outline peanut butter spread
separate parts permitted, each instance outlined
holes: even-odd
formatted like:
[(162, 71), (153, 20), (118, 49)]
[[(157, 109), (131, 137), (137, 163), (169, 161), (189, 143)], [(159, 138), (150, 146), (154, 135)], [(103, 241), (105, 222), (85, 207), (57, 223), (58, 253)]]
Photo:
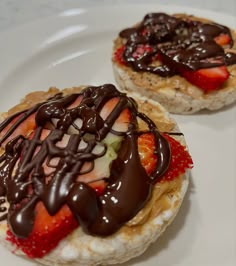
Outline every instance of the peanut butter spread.
[[(141, 230), (143, 224), (147, 221), (152, 219), (165, 210), (175, 208), (171, 204), (171, 199), (174, 195), (177, 199), (178, 198), (183, 180), (182, 179), (182, 175), (170, 181), (159, 182), (154, 185), (151, 196), (145, 207), (140, 210), (136, 216), (127, 223), (120, 229), (128, 235), (132, 233), (137, 230)], [(40, 91), (31, 93), (26, 96), (23, 101), (11, 109), (6, 113), (2, 114), (2, 118), (4, 119), (18, 112), (22, 111), (31, 107), (38, 103), (42, 102), (60, 92), (58, 89), (53, 87), (46, 92)], [(164, 110), (161, 109), (161, 107), (157, 106), (157, 112), (152, 112), (151, 118), (155, 121), (157, 128), (162, 131), (171, 131), (175, 129), (175, 125), (174, 121), (167, 116)], [(62, 94), (67, 95), (72, 93), (76, 93), (82, 89), (82, 87), (79, 88), (75, 87), (76, 88), (64, 89)], [(143, 101), (141, 107), (142, 111), (150, 113), (150, 107), (148, 102)], [(142, 129), (142, 124), (140, 120), (140, 126)]]
[[(127, 75), (132, 83), (138, 87), (147, 89), (150, 95), (153, 93), (160, 91), (165, 91), (169, 93), (167, 94), (173, 95), (177, 92), (181, 92), (187, 95), (191, 96), (192, 99), (197, 99), (209, 97), (207, 93), (206, 95), (203, 90), (191, 84), (184, 78), (179, 75), (170, 75), (164, 76), (153, 73), (146, 71), (136, 71), (131, 67), (124, 64), (121, 64), (114, 59), (114, 56), (112, 59), (113, 63), (118, 65)], [(228, 80), (220, 87), (219, 91), (229, 91), (233, 90), (236, 86), (236, 81), (235, 77), (236, 73), (236, 64), (232, 64), (227, 66), (230, 73)], [(206, 23), (212, 21), (194, 16), (188, 16), (184, 14), (177, 14), (172, 17), (174, 17), (183, 19), (187, 18), (192, 20)], [(113, 52), (115, 52), (125, 44), (126, 40), (123, 38), (119, 37), (114, 41)], [(236, 42), (234, 41), (232, 47), (228, 48), (225, 48), (225, 53), (236, 54)], [(231, 38), (236, 41), (236, 33), (234, 30), (230, 30)], [(152, 62), (150, 66), (159, 66), (161, 62), (157, 60)], [(212, 92), (213, 95), (215, 93), (219, 90)], [(130, 88), (125, 88), (128, 90)], [(134, 26), (138, 26), (138, 24)]]

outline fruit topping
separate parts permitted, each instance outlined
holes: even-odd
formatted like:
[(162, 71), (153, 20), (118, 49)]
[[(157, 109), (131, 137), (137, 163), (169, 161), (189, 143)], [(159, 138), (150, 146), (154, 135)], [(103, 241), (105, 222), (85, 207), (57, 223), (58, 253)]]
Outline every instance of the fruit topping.
[(126, 63), (124, 59), (123, 58), (123, 53), (125, 49), (125, 46), (124, 45), (120, 47), (114, 52), (114, 60), (119, 63), (125, 65)]
[(141, 163), (145, 169), (148, 174), (151, 174), (154, 169), (155, 169), (157, 161), (157, 157), (154, 153), (155, 141), (153, 134), (149, 133), (145, 133), (147, 134), (143, 134), (138, 137), (138, 148), (139, 154), (141, 161)]
[(19, 113), (10, 118), (6, 120), (5, 121), (0, 128), (0, 144), (4, 146), (8, 142), (10, 138), (12, 139), (20, 135), (26, 137), (30, 135), (36, 127), (35, 118), (35, 114), (29, 114), (29, 116), (28, 117), (24, 116), (24, 114)]
[(39, 202), (35, 209), (35, 219), (33, 229), (29, 236), (26, 238), (19, 238), (14, 235), (9, 229), (7, 235), (7, 240), (14, 244), (19, 248), (30, 258), (41, 258), (57, 246), (59, 242), (76, 228), (78, 227), (78, 223), (73, 214), (70, 210), (66, 205), (61, 208), (55, 215), (51, 216), (47, 211), (42, 202)]
[(202, 69), (194, 71), (189, 70), (181, 71), (181, 75), (187, 80), (194, 85), (195, 85), (203, 90), (207, 93), (211, 91), (213, 91), (221, 87), (226, 80), (228, 79), (229, 75), (229, 73), (226, 66), (221, 66), (217, 67)]
[(136, 49), (133, 53), (133, 58), (138, 59), (144, 56), (145, 55), (149, 54), (153, 52), (153, 48), (149, 45), (148, 44), (142, 45), (144, 44), (140, 44), (138, 45), (137, 45)]
[[(0, 125), (1, 131), (8, 129), (10, 123), (12, 128), (7, 140), (14, 135), (14, 139), (7, 142), (5, 151), (0, 157), (0, 197), (5, 197), (9, 204), (9, 210), (6, 218), (0, 216), (0, 220), (7, 218), (9, 228), (6, 239), (18, 247), (30, 258), (38, 258), (42, 257), (56, 247), (60, 241), (80, 225), (85, 232), (93, 235), (106, 236), (114, 233), (137, 214), (145, 205), (151, 194), (153, 184), (160, 181), (173, 179), (188, 168), (192, 168), (192, 161), (185, 148), (168, 136), (163, 136), (157, 129), (154, 122), (137, 110), (137, 105), (133, 99), (120, 92), (111, 83), (97, 87), (87, 87), (80, 93), (67, 96), (58, 95), (32, 109), (27, 110), (20, 115), (11, 117)], [(138, 119), (145, 123), (148, 133), (139, 132), (138, 125)], [(37, 127), (32, 131), (32, 117), (36, 117), (33, 125)]]
[[(170, 144), (171, 153), (171, 157), (170, 164), (168, 169), (160, 181), (161, 182), (165, 181), (169, 181), (177, 177), (182, 174), (188, 169), (192, 168), (193, 163), (191, 158), (188, 152), (185, 147), (181, 145), (181, 144), (171, 137), (165, 134), (164, 136)], [(141, 161), (142, 164), (148, 174), (151, 174), (154, 169), (155, 169), (158, 159), (154, 152), (155, 142), (154, 135), (150, 133), (146, 133), (139, 136), (138, 141), (138, 148)]]
[(221, 33), (223, 34), (221, 34), (218, 36), (214, 38), (215, 42), (219, 45), (223, 46), (228, 45), (231, 43), (231, 37), (227, 34)]
[(166, 134), (163, 136), (166, 138), (170, 145), (171, 149), (171, 159), (169, 167), (162, 179), (161, 182), (166, 181), (172, 180), (173, 179), (179, 175), (185, 173), (187, 169), (191, 169), (193, 166), (193, 162), (191, 157), (189, 153), (186, 148), (173, 138)]
[[(130, 122), (131, 116), (130, 110), (127, 108), (126, 107), (123, 111), (122, 109), (119, 115), (114, 122), (114, 123), (112, 126), (112, 131), (116, 131), (122, 133), (122, 132), (125, 133), (128, 131), (128, 126)], [(112, 98), (104, 104), (103, 108), (101, 109), (100, 114), (101, 118), (105, 121), (105, 123), (109, 120), (109, 116), (115, 108), (119, 108), (120, 100), (117, 96), (116, 98)]]
[(222, 86), (229, 77), (229, 73), (227, 69), (228, 65), (236, 64), (236, 57), (231, 53), (225, 51), (223, 47), (233, 47), (233, 40), (230, 30), (226, 27), (215, 23), (203, 22), (188, 18), (183, 18), (172, 16), (162, 13), (152, 13), (146, 15), (141, 23), (134, 27), (126, 29), (120, 32), (120, 36), (123, 40), (125, 44), (117, 48), (114, 54), (114, 60), (119, 63), (130, 67), (135, 71), (149, 72), (164, 77), (170, 77), (176, 75), (181, 75), (189, 82), (203, 90), (205, 93), (222, 88)]

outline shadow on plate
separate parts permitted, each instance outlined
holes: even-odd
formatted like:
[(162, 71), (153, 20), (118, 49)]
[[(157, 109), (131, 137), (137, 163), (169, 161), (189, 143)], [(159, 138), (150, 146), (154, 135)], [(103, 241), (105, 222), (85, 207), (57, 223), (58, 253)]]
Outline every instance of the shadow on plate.
[[(176, 238), (184, 227), (191, 207), (191, 201), (190, 196), (194, 191), (194, 184), (192, 180), (192, 176), (190, 174), (190, 179), (189, 186), (187, 191), (183, 202), (179, 212), (173, 222), (159, 238), (148, 248), (146, 252), (142, 255), (127, 262), (119, 265), (126, 266), (133, 266), (138, 264), (147, 265), (147, 263), (152, 257), (156, 257), (158, 262), (158, 255), (163, 251), (167, 249), (172, 240)], [(186, 255), (186, 253), (191, 246), (193, 235), (190, 235), (186, 240), (185, 238), (185, 243), (180, 243), (178, 244), (184, 248), (178, 249), (184, 252), (175, 252), (173, 260), (178, 264), (178, 261), (181, 261)], [(170, 266), (167, 261), (164, 266)]]

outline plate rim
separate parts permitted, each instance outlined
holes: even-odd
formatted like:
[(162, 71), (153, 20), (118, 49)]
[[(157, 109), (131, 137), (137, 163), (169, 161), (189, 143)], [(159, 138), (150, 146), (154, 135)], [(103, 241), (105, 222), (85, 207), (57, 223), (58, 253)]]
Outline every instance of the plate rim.
[[(58, 19), (62, 16), (60, 11), (58, 14), (50, 16), (51, 17), (46, 18), (38, 19), (32, 22), (29, 22), (23, 25), (20, 25), (10, 30), (7, 30), (5, 34), (6, 34), (5, 37), (6, 39), (8, 34), (10, 39), (11, 37), (12, 34), (18, 34), (20, 30), (21, 31), (26, 31), (28, 26), (29, 27), (33, 27), (33, 25), (40, 23), (43, 21), (45, 22)], [(230, 19), (235, 20), (235, 25), (236, 23), (236, 17), (224, 13), (213, 11), (208, 10), (204, 10), (196, 8), (185, 7), (187, 11), (188, 10), (194, 10), (198, 12), (204, 12), (203, 14), (211, 13), (214, 17), (217, 13), (217, 16), (226, 16)], [(111, 6), (106, 5), (106, 8), (110, 8), (114, 9), (115, 8), (117, 9), (122, 7), (123, 8), (129, 6), (133, 8), (134, 4), (130, 4), (126, 5), (122, 4), (123, 5), (115, 5), (117, 6), (109, 5)], [(178, 6), (172, 5), (164, 5), (154, 4), (148, 4), (149, 7), (150, 6), (160, 6), (165, 7), (172, 8), (176, 7), (181, 8), (183, 7), (179, 5)], [(104, 9), (103, 5), (98, 7), (94, 6), (95, 7), (86, 7), (84, 8), (88, 11), (86, 12), (92, 12), (89, 10), (93, 10), (94, 13), (98, 8), (100, 9)], [(136, 5), (140, 8), (143, 6), (147, 7), (147, 6), (148, 5), (140, 3)], [(3, 37), (4, 39), (4, 33), (2, 34), (1, 32), (0, 38), (0, 42)], [(1, 90), (1, 83), (0, 81), (0, 92)], [(1, 59), (1, 54), (0, 57)], [(1, 74), (0, 77), (1, 79)]]

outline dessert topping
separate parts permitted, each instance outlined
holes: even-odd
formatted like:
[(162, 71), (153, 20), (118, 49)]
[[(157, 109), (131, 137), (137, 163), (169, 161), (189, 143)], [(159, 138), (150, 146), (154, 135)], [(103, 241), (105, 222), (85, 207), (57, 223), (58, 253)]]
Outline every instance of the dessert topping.
[[(131, 67), (136, 71), (144, 71), (157, 74), (163, 77), (168, 77), (177, 74), (181, 75), (186, 78), (185, 72), (191, 73), (195, 76), (196, 71), (206, 69), (215, 68), (214, 74), (216, 77), (212, 83), (211, 79), (204, 79), (210, 85), (206, 88), (200, 84), (195, 82), (196, 78), (190, 78), (187, 80), (206, 91), (210, 86), (210, 90), (219, 88), (228, 77), (229, 75), (226, 66), (224, 71), (227, 73), (222, 80), (222, 74), (218, 79), (216, 68), (228, 65), (236, 64), (235, 54), (231, 53), (225, 53), (224, 48), (233, 46), (233, 39), (230, 30), (226, 27), (216, 23), (195, 21), (188, 18), (181, 18), (161, 13), (151, 13), (146, 15), (141, 23), (135, 27), (126, 29), (120, 32), (120, 37), (126, 39), (126, 43), (115, 52), (115, 60)], [(141, 45), (144, 49), (148, 47), (142, 56), (135, 56)], [(158, 57), (161, 65), (154, 64)]]
[[(153, 121), (144, 114), (138, 111), (136, 102), (119, 91), (111, 83), (97, 87), (87, 87), (81, 93), (65, 96), (58, 94), (44, 102), (8, 118), (0, 125), (2, 146), (6, 149), (0, 157), (0, 212), (4, 213), (0, 220), (8, 219), (9, 229), (7, 239), (18, 246), (30, 257), (42, 257), (57, 245), (59, 241), (72, 231), (79, 225), (87, 232), (93, 235), (106, 236), (112, 234), (133, 217), (144, 207), (151, 195), (153, 186), (156, 182), (164, 180), (168, 181), (192, 167), (191, 158), (185, 148), (169, 137), (160, 133)], [(145, 131), (140, 132), (138, 128), (138, 119), (142, 119), (147, 126)], [(10, 206), (7, 213), (4, 204), (6, 199)], [(50, 244), (46, 245), (45, 239), (50, 239)], [(26, 125), (30, 120), (30, 126)]]

